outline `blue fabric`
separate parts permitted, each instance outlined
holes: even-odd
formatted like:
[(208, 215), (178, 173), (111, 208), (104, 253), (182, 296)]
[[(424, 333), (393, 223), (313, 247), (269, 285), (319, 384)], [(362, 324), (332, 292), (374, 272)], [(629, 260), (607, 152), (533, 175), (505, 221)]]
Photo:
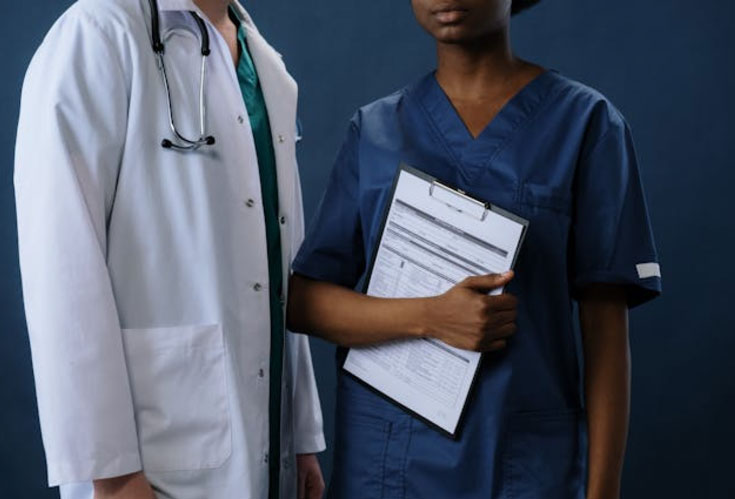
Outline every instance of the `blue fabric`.
[(447, 438), (340, 373), (337, 403), (335, 458), (330, 497), (347, 499), (406, 498), (474, 498), (560, 499), (583, 498), (586, 469), (586, 435), (581, 385), (579, 340), (573, 326), (573, 299), (584, 285), (599, 282), (625, 285), (631, 307), (647, 301), (660, 293), (659, 277), (639, 278), (636, 264), (658, 262), (630, 132), (619, 112), (599, 93), (549, 70), (522, 89), (476, 139), (472, 138), (432, 73), (404, 90), (362, 108), (352, 120), (316, 216), (293, 266), (296, 273), (354, 288), (364, 274), (379, 234), (380, 223), (396, 169), (401, 161), (530, 220), (530, 228), (508, 291), (519, 297), (518, 332), (504, 352), (486, 355), (458, 439)]

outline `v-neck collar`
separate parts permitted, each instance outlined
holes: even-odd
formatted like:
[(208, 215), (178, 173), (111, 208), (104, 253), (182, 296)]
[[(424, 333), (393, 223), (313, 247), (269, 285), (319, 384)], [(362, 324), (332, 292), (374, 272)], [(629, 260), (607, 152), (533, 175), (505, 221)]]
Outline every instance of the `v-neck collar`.
[(467, 170), (483, 167), (490, 163), (517, 130), (533, 116), (553, 87), (552, 83), (556, 80), (556, 73), (552, 70), (546, 70), (524, 86), (505, 104), (477, 137), (473, 137), (437, 80), (434, 72), (430, 73), (421, 80), (414, 89), (416, 96), (428, 119), (432, 122), (437, 133), (437, 139), (443, 142), (457, 164)]

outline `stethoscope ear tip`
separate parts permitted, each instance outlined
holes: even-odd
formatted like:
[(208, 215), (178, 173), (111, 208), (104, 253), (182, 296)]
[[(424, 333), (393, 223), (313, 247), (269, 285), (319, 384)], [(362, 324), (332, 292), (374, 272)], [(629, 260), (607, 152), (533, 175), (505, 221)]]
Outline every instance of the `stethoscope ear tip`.
[(163, 148), (168, 149), (172, 148), (173, 144), (172, 143), (169, 139), (163, 139), (161, 143), (161, 145)]
[(216, 141), (214, 137), (212, 136), (210, 136), (206, 138), (206, 144), (209, 145), (214, 145)]

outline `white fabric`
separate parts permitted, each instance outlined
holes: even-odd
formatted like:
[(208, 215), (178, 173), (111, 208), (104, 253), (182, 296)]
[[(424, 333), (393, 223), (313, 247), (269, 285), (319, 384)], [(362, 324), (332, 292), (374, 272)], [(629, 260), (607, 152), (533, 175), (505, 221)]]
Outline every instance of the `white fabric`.
[[(257, 160), (248, 118), (226, 42), (208, 22), (213, 54), (209, 57), (206, 95), (208, 107), (207, 130), (218, 140), (214, 147), (187, 154), (161, 148), (161, 139), (170, 137), (163, 85), (151, 47), (148, 0), (80, 0), (53, 26), (31, 63), (24, 86), (17, 143), (15, 173), (21, 269), (49, 484), (62, 484), (62, 498), (91, 499), (90, 480), (144, 470), (160, 498), (193, 499), (266, 498), (267, 483), (269, 368), (270, 333), (267, 252)], [(274, 137), (280, 198), (284, 276), (303, 238), (303, 216), (295, 150), (297, 88), (278, 55), (258, 33), (248, 15), (237, 5), (247, 31), (250, 49), (263, 86)], [(322, 419), (307, 338), (288, 332), (283, 383), (281, 497), (295, 498), (295, 454), (323, 451)], [(177, 123), (185, 135), (198, 135), (199, 33), (187, 11), (196, 7), (188, 0), (161, 0), (161, 22)]]
[(661, 277), (661, 272), (659, 263), (642, 263), (636, 265), (637, 272), (640, 279), (644, 279), (652, 277)]

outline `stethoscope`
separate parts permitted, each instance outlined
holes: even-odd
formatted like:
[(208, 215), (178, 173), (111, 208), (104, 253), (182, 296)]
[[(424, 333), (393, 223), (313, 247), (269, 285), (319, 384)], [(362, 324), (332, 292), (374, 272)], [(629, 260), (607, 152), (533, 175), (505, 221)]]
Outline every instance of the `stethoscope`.
[(167, 103), (170, 127), (173, 134), (173, 140), (165, 138), (161, 141), (161, 146), (166, 149), (172, 149), (180, 151), (194, 151), (204, 146), (210, 146), (215, 144), (215, 138), (211, 135), (207, 135), (205, 128), (206, 108), (204, 92), (205, 88), (206, 65), (207, 59), (210, 54), (209, 35), (205, 22), (193, 11), (189, 12), (195, 21), (201, 34), (201, 63), (199, 97), (199, 121), (200, 131), (199, 138), (192, 140), (179, 133), (174, 120), (172, 99), (164, 59), (165, 47), (161, 39), (159, 20), (159, 13), (157, 0), (149, 0), (151, 12), (152, 47), (158, 62), (158, 66), (162, 77)]

